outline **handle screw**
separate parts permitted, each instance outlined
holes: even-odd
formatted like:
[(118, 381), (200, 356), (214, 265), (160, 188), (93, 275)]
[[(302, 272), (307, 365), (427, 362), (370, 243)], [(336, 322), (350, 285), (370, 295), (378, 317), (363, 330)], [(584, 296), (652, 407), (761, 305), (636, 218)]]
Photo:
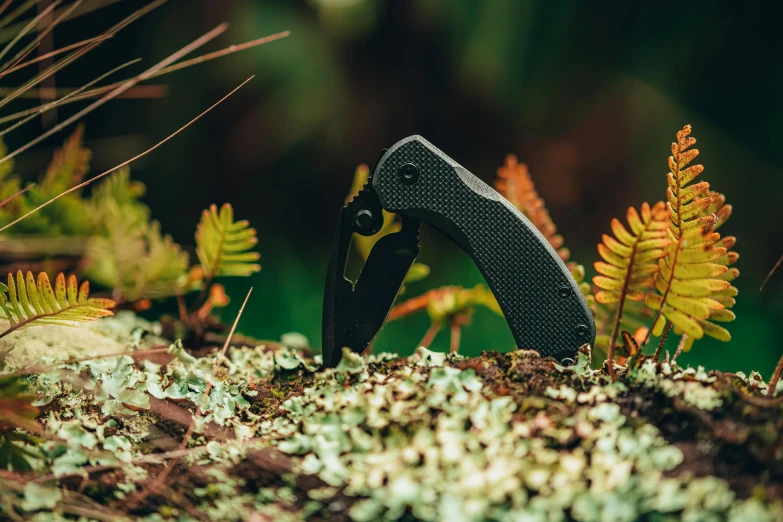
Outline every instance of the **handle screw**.
[(567, 286), (563, 286), (559, 288), (558, 293), (559, 296), (564, 299), (569, 297), (571, 294), (571, 288)]
[(365, 209), (358, 212), (355, 217), (355, 226), (361, 231), (368, 231), (372, 229), (373, 225), (374, 218), (372, 212)]
[(575, 330), (577, 335), (581, 337), (588, 335), (589, 331), (588, 327), (585, 325), (581, 324), (576, 326)]
[(403, 184), (410, 185), (415, 184), (418, 180), (420, 173), (419, 169), (417, 165), (413, 163), (405, 163), (399, 167), (397, 173), (400, 180)]

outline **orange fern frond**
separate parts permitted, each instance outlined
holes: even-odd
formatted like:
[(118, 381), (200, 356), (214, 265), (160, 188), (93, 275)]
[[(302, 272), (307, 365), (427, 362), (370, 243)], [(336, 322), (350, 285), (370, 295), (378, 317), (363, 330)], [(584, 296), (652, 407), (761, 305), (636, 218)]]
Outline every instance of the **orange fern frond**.
[(502, 195), (516, 208), (531, 221), (557, 252), (563, 261), (567, 262), (570, 256), (569, 250), (563, 246), (563, 237), (557, 234), (557, 229), (551, 218), (543, 200), (538, 194), (529, 173), (527, 165), (523, 163), (519, 163), (516, 156), (510, 154), (506, 158), (505, 164), (497, 170), (497, 176), (494, 183), (496, 190)]

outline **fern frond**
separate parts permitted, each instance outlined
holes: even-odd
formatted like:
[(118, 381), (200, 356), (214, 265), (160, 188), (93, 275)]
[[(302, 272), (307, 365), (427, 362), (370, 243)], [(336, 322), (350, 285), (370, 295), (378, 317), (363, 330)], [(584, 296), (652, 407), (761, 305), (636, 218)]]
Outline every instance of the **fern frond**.
[(651, 208), (647, 203), (643, 204), (639, 213), (632, 207), (628, 208), (627, 219), (630, 231), (625, 228), (618, 219), (612, 219), (611, 228), (615, 237), (604, 235), (602, 244), (598, 244), (598, 252), (604, 261), (596, 262), (594, 266), (599, 275), (593, 277), (593, 282), (600, 290), (595, 295), (596, 301), (603, 304), (618, 303), (614, 325), (609, 341), (609, 353), (611, 358), (622, 320), (626, 300), (642, 301), (647, 290), (653, 287), (653, 276), (659, 271), (658, 260), (666, 255), (666, 248), (670, 241), (666, 234), (670, 225), (666, 207), (663, 202), (658, 202)]
[(738, 259), (736, 253), (728, 253), (735, 242), (733, 237), (722, 238), (715, 229), (724, 223), (731, 213), (731, 207), (725, 204), (725, 197), (710, 190), (708, 182), (690, 183), (704, 170), (702, 165), (690, 165), (700, 152), (692, 147), (697, 141), (690, 136), (691, 126), (685, 126), (677, 135), (677, 142), (672, 144), (672, 155), (669, 160), (667, 199), (671, 226), (668, 235), (671, 242), (664, 257), (659, 262), (659, 270), (655, 277), (655, 286), (659, 295), (648, 295), (645, 299), (646, 305), (657, 312), (652, 331), (655, 336), (661, 335), (667, 320), (673, 323), (675, 334), (688, 334), (684, 346), (687, 351), (695, 340), (707, 335), (722, 341), (730, 340), (729, 332), (711, 321), (731, 321), (735, 315), (726, 307), (732, 305), (736, 291), (728, 281), (739, 274), (735, 269), (729, 271), (729, 265)]
[(13, 274), (8, 273), (8, 284), (0, 289), (0, 306), (11, 326), (0, 334), (0, 338), (18, 329), (35, 324), (62, 324), (67, 325), (80, 322), (87, 322), (114, 314), (109, 310), (115, 306), (115, 302), (107, 299), (89, 297), (89, 284), (86, 280), (79, 286), (76, 277), (72, 274), (67, 281), (63, 273), (57, 275), (54, 290), (46, 273), (41, 271), (36, 279), (30, 271), (24, 276), (22, 271), (18, 271), (15, 278)]
[(95, 282), (113, 289), (113, 297), (134, 302), (143, 298), (155, 299), (180, 294), (187, 290), (187, 271), (190, 257), (167, 235), (162, 235), (158, 222), (146, 220), (146, 208), (138, 209), (132, 202), (121, 206), (110, 197), (96, 205), (105, 231), (103, 236), (94, 238), (89, 244), (86, 274)]
[(246, 220), (234, 222), (232, 205), (226, 203), (218, 210), (214, 204), (204, 211), (195, 235), (197, 254), (207, 280), (217, 276), (248, 276), (261, 270), (260, 264), (253, 263), (261, 256), (256, 252), (249, 251), (257, 244), (256, 232)]
[(569, 250), (563, 246), (564, 241), (562, 236), (557, 234), (557, 229), (551, 218), (542, 198), (538, 195), (526, 164), (518, 162), (517, 157), (513, 155), (508, 155), (504, 165), (497, 170), (497, 176), (494, 183), (496, 190), (502, 195), (516, 208), (531, 221), (557, 252), (563, 261), (567, 262), (570, 256)]
[(85, 173), (89, 170), (91, 152), (83, 146), (84, 126), (80, 124), (73, 133), (55, 153), (40, 184), (43, 194), (49, 196), (57, 194), (81, 182)]

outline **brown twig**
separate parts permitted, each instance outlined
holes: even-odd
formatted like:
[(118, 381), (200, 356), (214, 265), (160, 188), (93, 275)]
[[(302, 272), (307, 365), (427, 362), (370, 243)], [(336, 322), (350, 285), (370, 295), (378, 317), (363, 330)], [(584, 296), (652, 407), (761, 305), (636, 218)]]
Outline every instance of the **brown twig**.
[(233, 94), (254, 77), (250, 77), (214, 104), (173, 133), (155, 145), (120, 164), (77, 185), (57, 195), (10, 223), (0, 228), (0, 233), (36, 212), (52, 203), (58, 199), (68, 194), (80, 189), (96, 180), (101, 178), (153, 151), (180, 133), (199, 119), (205, 115)]
[(768, 386), (768, 391), (767, 393), (769, 397), (773, 397), (779, 380), (783, 371), (783, 354), (779, 360), (773, 373)]
[(657, 363), (658, 363), (662, 351), (665, 344), (670, 331), (672, 327), (672, 323), (667, 320), (666, 325), (658, 346), (653, 354), (652, 359)]

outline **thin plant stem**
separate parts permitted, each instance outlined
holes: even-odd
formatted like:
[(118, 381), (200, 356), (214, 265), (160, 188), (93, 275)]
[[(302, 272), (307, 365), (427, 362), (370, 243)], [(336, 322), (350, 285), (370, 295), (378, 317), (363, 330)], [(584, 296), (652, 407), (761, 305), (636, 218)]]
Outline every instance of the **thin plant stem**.
[(688, 339), (688, 335), (687, 334), (683, 334), (679, 342), (676, 350), (673, 356), (672, 355), (671, 363), (672, 365), (676, 364), (676, 360), (682, 352), (686, 341)]
[(112, 35), (101, 35), (97, 37), (84, 40), (71, 44), (65, 46), (41, 55), (27, 61), (14, 66), (0, 73), (0, 78), (33, 64), (53, 57), (68, 51), (79, 48), (97, 41), (112, 38)]
[(2, 201), (0, 201), (0, 207), (2, 207), (19, 196), (31, 189), (37, 184), (31, 183), (25, 187), (9, 197)]
[(54, 108), (64, 103), (69, 99), (75, 96), (79, 93), (105, 78), (124, 68), (140, 61), (140, 59), (136, 59), (120, 65), (105, 73), (78, 89), (66, 95), (62, 98), (51, 102), (43, 106), (38, 110), (25, 118), (1, 131), (0, 132), (0, 137), (5, 135), (49, 110)]
[(228, 24), (223, 23), (160, 62), (138, 76), (128, 81), (67, 119), (11, 153), (0, 159), (0, 165), (28, 149), (86, 115), (112, 99), (116, 97), (163, 68), (223, 33), (228, 28)]
[(760, 288), (759, 287), (759, 291), (763, 290), (764, 287), (772, 276), (780, 266), (783, 262), (783, 255), (781, 255), (781, 256), (772, 268), (765, 278)]
[(774, 397), (775, 390), (783, 372), (783, 354), (779, 360), (770, 380), (768, 387), (767, 395), (770, 397)]
[[(672, 273), (667, 282), (665, 291), (662, 298), (660, 307), (659, 307), (643, 342), (640, 346), (642, 347), (646, 345), (650, 338), (652, 332), (655, 327), (655, 325), (660, 317), (664, 307), (674, 279), (674, 269), (672, 268)], [(671, 265), (673, 267), (677, 267), (677, 260), (684, 238), (680, 236), (674, 251), (673, 261)]]
[(459, 348), (460, 344), (461, 331), (461, 327), (458, 321), (453, 319), (450, 324), (450, 354), (454, 354), (458, 353)]
[[(151, 79), (183, 68), (183, 64), (193, 65), (222, 56), (229, 55), (228, 49), (235, 48), (232, 52), (236, 52), (246, 49), (250, 43), (254, 43), (258, 45), (280, 39), (289, 35), (289, 31), (286, 31), (244, 44), (233, 46), (226, 49), (191, 59), (165, 68), (150, 77)], [(62, 103), (72, 103), (100, 95), (122, 84), (121, 82), (87, 91)], [(0, 118), (0, 124), (22, 118), (35, 112), (42, 107), (39, 106), (14, 113)], [(112, 35), (105, 35), (106, 39)]]
[(441, 327), (441, 323), (437, 321), (432, 323), (422, 339), (418, 345), (427, 348), (429, 348)]
[(2, 60), (5, 56), (13, 47), (20, 40), (36, 26), (40, 21), (40, 20), (49, 15), (50, 12), (60, 4), (63, 0), (57, 0), (51, 4), (30, 21), (0, 52), (0, 60)]
[[(166, 479), (173, 469), (177, 459), (172, 459), (148, 487), (129, 500), (129, 506), (135, 507), (146, 498), (157, 490), (160, 484), (163, 484)], [(196, 420), (200, 416), (207, 401), (212, 388), (212, 381), (209, 380), (203, 392), (199, 403), (178, 449), (182, 450), (186, 449), (191, 439), (195, 428)], [(253, 288), (251, 287), (246, 296), (233, 323), (225, 342), (221, 350), (219, 357), (216, 357), (212, 372), (213, 377), (216, 374), (221, 362), (224, 357), (246, 305), (252, 293)]]
[(661, 353), (666, 342), (669, 333), (672, 327), (672, 323), (667, 320), (665, 328), (658, 346), (652, 357), (656, 363), (659, 361)]

